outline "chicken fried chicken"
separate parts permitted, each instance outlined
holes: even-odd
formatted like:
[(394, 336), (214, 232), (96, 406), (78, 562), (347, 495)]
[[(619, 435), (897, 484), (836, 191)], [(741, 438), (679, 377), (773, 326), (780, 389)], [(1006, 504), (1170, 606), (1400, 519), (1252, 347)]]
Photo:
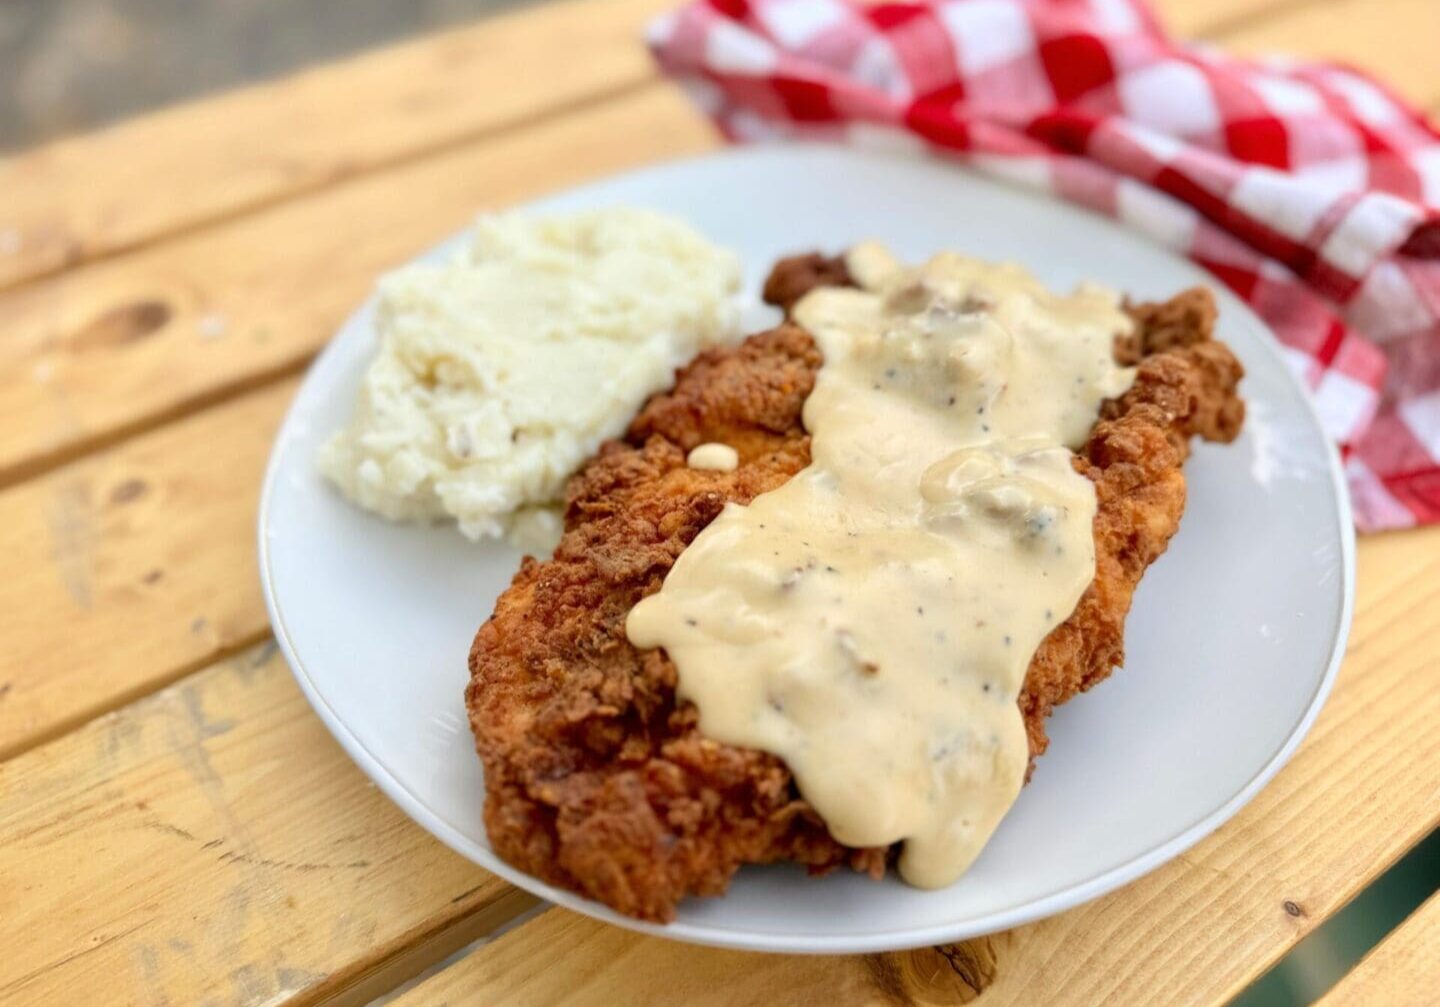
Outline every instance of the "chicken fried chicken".
[[(728, 502), (744, 503), (780, 485), (810, 463), (801, 411), (822, 360), (810, 335), (788, 322), (733, 347), (710, 350), (679, 372), (674, 390), (653, 397), (620, 440), (608, 443), (569, 484), (563, 539), (551, 561), (526, 560), (473, 643), (466, 699), (486, 777), (485, 823), (495, 852), (517, 868), (644, 920), (669, 921), (684, 896), (720, 894), (741, 864), (793, 860), (819, 874), (845, 864), (876, 877), (884, 874), (890, 850), (844, 847), (800, 795), (784, 762), (766, 753), (721, 744), (700, 734), (695, 707), (676, 701), (676, 668), (662, 651), (640, 652), (626, 640), (625, 617), (641, 598), (656, 591), (681, 552)], [(1134, 305), (1135, 333), (1115, 346), (1116, 358), (1139, 367), (1128, 393), (1108, 405), (1074, 464), (1096, 485), (1096, 577), (1068, 619), (1050, 633), (1034, 656), (1019, 701), (1034, 759), (1048, 747), (1043, 722), (1053, 707), (1098, 683), (1123, 661), (1123, 627), (1135, 586), (1175, 532), (1185, 503), (1183, 463), (1192, 435), (1225, 442), (1237, 435), (1244, 411), (1235, 389), (1243, 371), (1226, 347), (1210, 338), (1215, 312), (1209, 293), (1195, 289), (1163, 303)], [(843, 260), (806, 256), (781, 262), (765, 286), (767, 299), (786, 308), (814, 286), (847, 284)], [(706, 441), (732, 445), (741, 459), (733, 472), (687, 468), (686, 452)]]

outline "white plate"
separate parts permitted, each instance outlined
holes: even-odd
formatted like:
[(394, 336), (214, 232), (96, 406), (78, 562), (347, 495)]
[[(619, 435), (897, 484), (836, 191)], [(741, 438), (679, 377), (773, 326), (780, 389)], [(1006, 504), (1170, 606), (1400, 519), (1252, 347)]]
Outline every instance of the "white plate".
[[(1251, 409), (1243, 436), (1232, 446), (1199, 445), (1188, 465), (1189, 501), (1181, 531), (1140, 586), (1127, 631), (1127, 665), (1103, 685), (1055, 712), (1049, 752), (980, 860), (959, 883), (937, 892), (840, 873), (816, 881), (789, 867), (744, 868), (725, 897), (688, 901), (670, 927), (643, 925), (521, 874), (491, 854), (481, 819), (483, 785), (462, 702), (470, 640), (515, 569), (520, 555), (496, 545), (469, 546), (453, 528), (394, 527), (347, 506), (315, 473), (317, 445), (348, 419), (361, 371), (375, 344), (370, 304), (350, 319), (311, 370), (278, 437), (260, 505), (259, 556), (265, 591), (278, 642), (317, 713), (358, 764), (411, 816), (461, 855), (554, 902), (626, 926), (674, 938), (763, 950), (855, 953), (932, 944), (1001, 930), (1073, 907), (1154, 869), (1223, 824), (1277, 772), (1309, 728), (1331, 686), (1348, 631), (1353, 589), (1353, 532), (1336, 456), (1263, 322), (1220, 287), (1220, 332), (1249, 370), (1242, 389)], [(1140, 297), (1162, 297), (1211, 280), (1199, 268), (1092, 214), (1001, 185), (943, 163), (821, 147), (739, 149), (625, 175), (533, 203), (536, 212), (626, 203), (673, 211), (745, 257), (747, 322), (762, 328), (773, 316), (758, 300), (759, 282), (778, 255), (814, 248), (836, 250), (868, 236), (882, 239), (913, 260), (943, 248), (1022, 262), (1058, 288), (1091, 278)]]

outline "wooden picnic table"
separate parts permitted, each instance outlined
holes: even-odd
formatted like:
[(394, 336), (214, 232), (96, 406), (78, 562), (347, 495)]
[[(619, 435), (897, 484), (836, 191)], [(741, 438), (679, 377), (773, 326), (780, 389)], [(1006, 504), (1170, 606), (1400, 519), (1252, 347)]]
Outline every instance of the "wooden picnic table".
[[(253, 550), (257, 494), (273, 434), (306, 365), (381, 272), (462, 226), (475, 213), (621, 169), (718, 147), (713, 130), (656, 71), (639, 41), (642, 24), (671, 0), (583, 0), (545, 5), (160, 113), (0, 161), (0, 531), (6, 568), (0, 595), (0, 1004), (358, 1004), (395, 989), (482, 936), (513, 927), (405, 990), (398, 1003), (744, 1004), (967, 1003), (984, 990), (983, 1004), (1223, 1004), (1435, 827), (1440, 818), (1440, 528), (1370, 537), (1360, 543), (1355, 631), (1332, 698), (1292, 764), (1230, 824), (1168, 866), (1096, 902), (1016, 931), (928, 950), (837, 959), (700, 949), (617, 929), (537, 901), (444, 848), (378, 793), (312, 715), (270, 639)], [(1233, 49), (1335, 56), (1377, 71), (1423, 108), (1440, 111), (1440, 5), (1433, 0), (1169, 0), (1158, 5), (1173, 30)], [(1334, 1003), (1417, 1003), (1440, 979), (1435, 899), (1332, 993)]]

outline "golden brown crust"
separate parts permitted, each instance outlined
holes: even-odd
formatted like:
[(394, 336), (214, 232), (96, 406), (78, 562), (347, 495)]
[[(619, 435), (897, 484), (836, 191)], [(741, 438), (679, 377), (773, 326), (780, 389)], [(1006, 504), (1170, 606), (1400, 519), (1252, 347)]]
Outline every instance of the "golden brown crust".
[[(699, 734), (694, 708), (675, 700), (676, 670), (661, 651), (639, 652), (624, 637), (624, 619), (638, 599), (656, 590), (679, 553), (729, 501), (743, 503), (782, 483), (809, 463), (809, 441), (799, 419), (821, 359), (808, 333), (788, 323), (731, 348), (708, 351), (678, 374), (675, 390), (652, 398), (622, 440), (609, 443), (569, 484), (565, 536), (552, 561), (527, 560), (474, 641), (467, 701), (487, 782), (486, 825), (497, 854), (521, 869), (643, 919), (669, 920), (685, 894), (720, 894), (739, 865), (792, 859), (819, 873), (845, 864), (877, 876), (884, 872), (887, 850), (855, 850), (837, 843), (798, 793), (783, 762), (764, 753), (719, 744)], [(1210, 339), (1207, 293), (1192, 292), (1163, 305), (1137, 305), (1139, 373), (1131, 391), (1105, 411), (1076, 466), (1097, 484), (1096, 579), (1068, 620), (1049, 635), (1034, 657), (1020, 701), (1034, 756), (1047, 747), (1043, 723), (1051, 708), (1103, 679), (1123, 658), (1123, 624), (1136, 583), (1176, 530), (1184, 502), (1183, 458), (1190, 434), (1225, 440), (1235, 436), (1243, 412), (1234, 391), (1241, 372), (1226, 348)], [(736, 446), (741, 462), (732, 473), (688, 469), (684, 454), (706, 440)], [(843, 275), (812, 263), (766, 286), (793, 299), (818, 282), (843, 282)]]
[(767, 303), (780, 307), (788, 316), (794, 304), (812, 289), (822, 286), (850, 286), (852, 282), (844, 256), (825, 256), (819, 253), (806, 253), (779, 260), (770, 272), (763, 289), (763, 298)]

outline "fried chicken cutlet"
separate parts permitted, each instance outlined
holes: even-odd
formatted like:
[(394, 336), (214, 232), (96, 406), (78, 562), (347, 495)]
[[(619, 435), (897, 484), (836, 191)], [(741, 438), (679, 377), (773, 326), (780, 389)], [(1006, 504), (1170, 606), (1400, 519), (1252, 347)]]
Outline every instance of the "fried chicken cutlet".
[[(669, 921), (683, 896), (721, 893), (740, 864), (793, 860), (819, 874), (845, 864), (879, 878), (891, 851), (849, 848), (837, 842), (797, 790), (785, 763), (768, 753), (721, 744), (699, 734), (696, 708), (676, 701), (676, 668), (662, 651), (640, 652), (626, 640), (625, 619), (639, 599), (656, 591), (681, 552), (728, 502), (747, 503), (809, 465), (809, 443), (800, 415), (822, 360), (813, 339), (787, 322), (733, 347), (707, 351), (679, 373), (674, 390), (653, 397), (620, 440), (609, 443), (568, 485), (565, 534), (551, 561), (527, 559), (473, 642), (467, 703), (486, 777), (485, 823), (495, 852), (519, 869), (645, 920)], [(1118, 361), (1139, 365), (1129, 392), (1109, 404), (1074, 464), (1096, 485), (1096, 577), (1069, 618), (1048, 635), (1031, 662), (1019, 701), (1033, 759), (1048, 746), (1043, 724), (1051, 709), (1106, 677), (1123, 659), (1123, 625), (1136, 584), (1178, 527), (1186, 491), (1181, 469), (1192, 435), (1227, 442), (1238, 433), (1244, 408), (1235, 391), (1243, 371), (1226, 347), (1211, 338), (1215, 311), (1209, 293), (1195, 289), (1162, 303), (1131, 306), (1136, 331), (1114, 348)], [(843, 260), (804, 256), (779, 263), (766, 286), (767, 300), (787, 308), (813, 286), (849, 283)], [(741, 463), (731, 472), (687, 468), (686, 452), (707, 441), (735, 447)]]

